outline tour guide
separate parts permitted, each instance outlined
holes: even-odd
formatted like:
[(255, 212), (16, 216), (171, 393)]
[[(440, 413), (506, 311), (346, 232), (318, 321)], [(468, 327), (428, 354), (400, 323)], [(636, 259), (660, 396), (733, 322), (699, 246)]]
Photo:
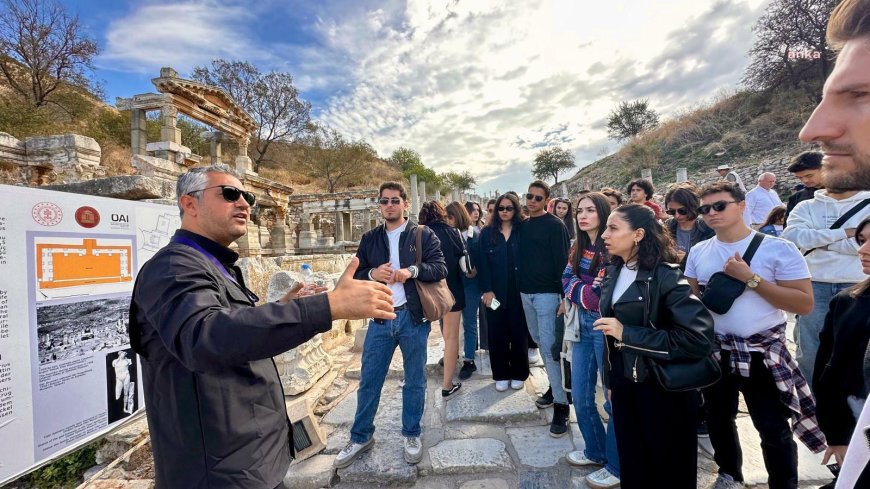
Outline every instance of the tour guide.
[(241, 182), (225, 167), (193, 168), (178, 180), (177, 194), (183, 222), (170, 243), (143, 265), (134, 287), (129, 329), (131, 346), (141, 356), (147, 418), (154, 458), (156, 488), (281, 488), (293, 454), (292, 428), (287, 417), (281, 381), (271, 357), (304, 343), (318, 333), (329, 331), (332, 319), (394, 318), (389, 287), (376, 282), (352, 280), (358, 261), (355, 257), (332, 292), (299, 298), (291, 291), (280, 301), (253, 307), (259, 299), (245, 285), (240, 269), (233, 264), (239, 256), (227, 247), (246, 232), (247, 219), (255, 196), (243, 190)]

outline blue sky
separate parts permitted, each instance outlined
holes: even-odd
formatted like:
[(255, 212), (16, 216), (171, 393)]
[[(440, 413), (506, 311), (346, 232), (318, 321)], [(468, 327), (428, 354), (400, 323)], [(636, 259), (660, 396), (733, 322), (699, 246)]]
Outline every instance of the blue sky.
[(573, 151), (580, 167), (619, 147), (606, 139), (606, 116), (619, 101), (646, 98), (666, 118), (737, 87), (753, 40), (751, 29), (769, 0), (607, 0), (528, 0), (523, 2), (487, 0), (445, 0), (371, 1), (367, 0), (283, 1), (116, 1), (79, 0), (66, 2), (104, 48), (97, 62), (97, 78), (104, 81), (107, 99), (154, 91), (150, 82), (162, 66), (172, 66), (183, 75), (217, 57), (250, 61), (265, 71), (272, 69), (292, 72), (303, 97), (313, 104), (315, 117), (353, 138), (364, 138), (384, 157), (401, 145), (420, 151), (425, 163), (438, 171), (469, 170), (478, 178), (478, 192), (525, 188), (536, 151), (557, 144)]

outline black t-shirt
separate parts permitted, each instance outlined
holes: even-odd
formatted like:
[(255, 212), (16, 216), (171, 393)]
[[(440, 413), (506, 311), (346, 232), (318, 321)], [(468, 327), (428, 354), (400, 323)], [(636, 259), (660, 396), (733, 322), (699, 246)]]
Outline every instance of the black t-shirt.
[(561, 277), (568, 260), (569, 239), (567, 230), (562, 220), (552, 214), (546, 213), (541, 216), (529, 219), (523, 223), (520, 229), (520, 291), (527, 294), (540, 293), (555, 293), (562, 294)]

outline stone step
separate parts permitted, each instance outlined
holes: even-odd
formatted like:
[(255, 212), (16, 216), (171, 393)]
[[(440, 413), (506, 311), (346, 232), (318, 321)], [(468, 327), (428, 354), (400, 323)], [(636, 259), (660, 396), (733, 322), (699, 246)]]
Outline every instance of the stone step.
[(430, 448), (429, 453), (433, 475), (446, 475), (467, 473), (488, 472), (499, 470), (512, 470), (514, 466), (507, 452), (505, 443), (499, 440), (488, 438), (456, 440), (445, 440)]
[(459, 395), (448, 403), (445, 409), (445, 422), (454, 422), (518, 423), (523, 422), (538, 422), (543, 421), (541, 411), (534, 405), (534, 399), (525, 389), (521, 390), (508, 389), (504, 392), (497, 392), (492, 381), (470, 379), (465, 381)]

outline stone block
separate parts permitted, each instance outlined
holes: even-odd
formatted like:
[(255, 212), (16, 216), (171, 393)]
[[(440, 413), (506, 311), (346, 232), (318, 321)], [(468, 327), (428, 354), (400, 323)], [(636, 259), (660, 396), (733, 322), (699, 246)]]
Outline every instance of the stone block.
[(312, 457), (321, 451), (326, 447), (326, 438), (315, 417), (308, 399), (300, 398), (286, 403), (288, 418), (294, 424), (301, 421), (304, 429), (308, 435), (311, 442), (309, 447), (296, 451), (296, 461), (302, 461)]
[(166, 180), (138, 175), (123, 175), (65, 184), (43, 186), (46, 189), (73, 193), (131, 200), (170, 198), (175, 194), (175, 184)]
[(504, 479), (491, 479), (482, 479), (464, 482), (459, 487), (459, 489), (509, 489), (509, 484)]
[(318, 334), (312, 339), (296, 348), (275, 357), (274, 358), (286, 395), (296, 395), (306, 391), (310, 388), (324, 375), (332, 368), (332, 359), (323, 348), (322, 335)]
[(336, 471), (342, 482), (348, 482), (356, 484), (363, 483), (379, 484), (379, 486), (388, 485), (411, 484), (418, 478), (417, 466), (408, 464), (403, 458), (403, 444), (398, 436), (386, 437), (382, 434), (376, 438), (375, 445), (366, 452), (361, 454), (349, 467)]
[(336, 455), (316, 455), (311, 458), (300, 462), (294, 462), (290, 467), (284, 479), (284, 483), (285, 487), (296, 489), (318, 489), (330, 486), (335, 474), (332, 465)]
[(540, 468), (545, 468), (554, 466), (569, 452), (575, 449), (570, 437), (554, 438), (550, 436), (548, 426), (529, 427), (507, 428), (507, 434), (510, 438), (511, 443), (517, 452), (520, 464)]
[(26, 148), (25, 143), (6, 133), (0, 131), (0, 162), (18, 165), (27, 165)]
[(158, 142), (147, 143), (146, 148), (146, 152), (170, 151), (174, 152), (190, 154), (191, 153), (191, 149), (178, 143), (170, 141), (160, 141)]
[(96, 464), (106, 464), (120, 457), (133, 448), (148, 435), (147, 420), (143, 415), (134, 421), (123, 424), (122, 426), (104, 436), (104, 442), (95, 453)]
[[(170, 160), (151, 156), (134, 154), (131, 159), (132, 166), (137, 169), (139, 175), (169, 179), (174, 183), (183, 172), (187, 171), (184, 166)], [(173, 189), (172, 198), (176, 197)]]
[(446, 418), (448, 422), (459, 421), (497, 423), (542, 421), (541, 414), (535, 405), (533, 397), (524, 390), (517, 391), (510, 389), (504, 392), (497, 392), (492, 381), (473, 381), (464, 382), (460, 395), (448, 403), (446, 409)]
[(354, 331), (354, 341), (352, 351), (357, 352), (362, 352), (364, 344), (366, 335), (368, 331), (368, 326), (364, 326)]
[(434, 475), (490, 472), (513, 469), (513, 465), (507, 452), (505, 444), (499, 440), (483, 438), (485, 439), (455, 440), (445, 440), (428, 450), (431, 461)]
[(26, 156), (26, 165), (31, 166), (50, 168), (54, 175), (54, 180), (63, 183), (77, 182), (105, 176), (105, 169), (100, 166), (101, 148), (94, 139), (74, 134), (58, 135), (26, 138), (24, 143)]
[[(353, 422), (357, 406), (357, 395), (355, 391), (349, 395), (339, 403), (322, 418), (322, 422), (327, 424), (339, 426), (349, 426)], [(382, 401), (384, 400), (382, 395)]]

